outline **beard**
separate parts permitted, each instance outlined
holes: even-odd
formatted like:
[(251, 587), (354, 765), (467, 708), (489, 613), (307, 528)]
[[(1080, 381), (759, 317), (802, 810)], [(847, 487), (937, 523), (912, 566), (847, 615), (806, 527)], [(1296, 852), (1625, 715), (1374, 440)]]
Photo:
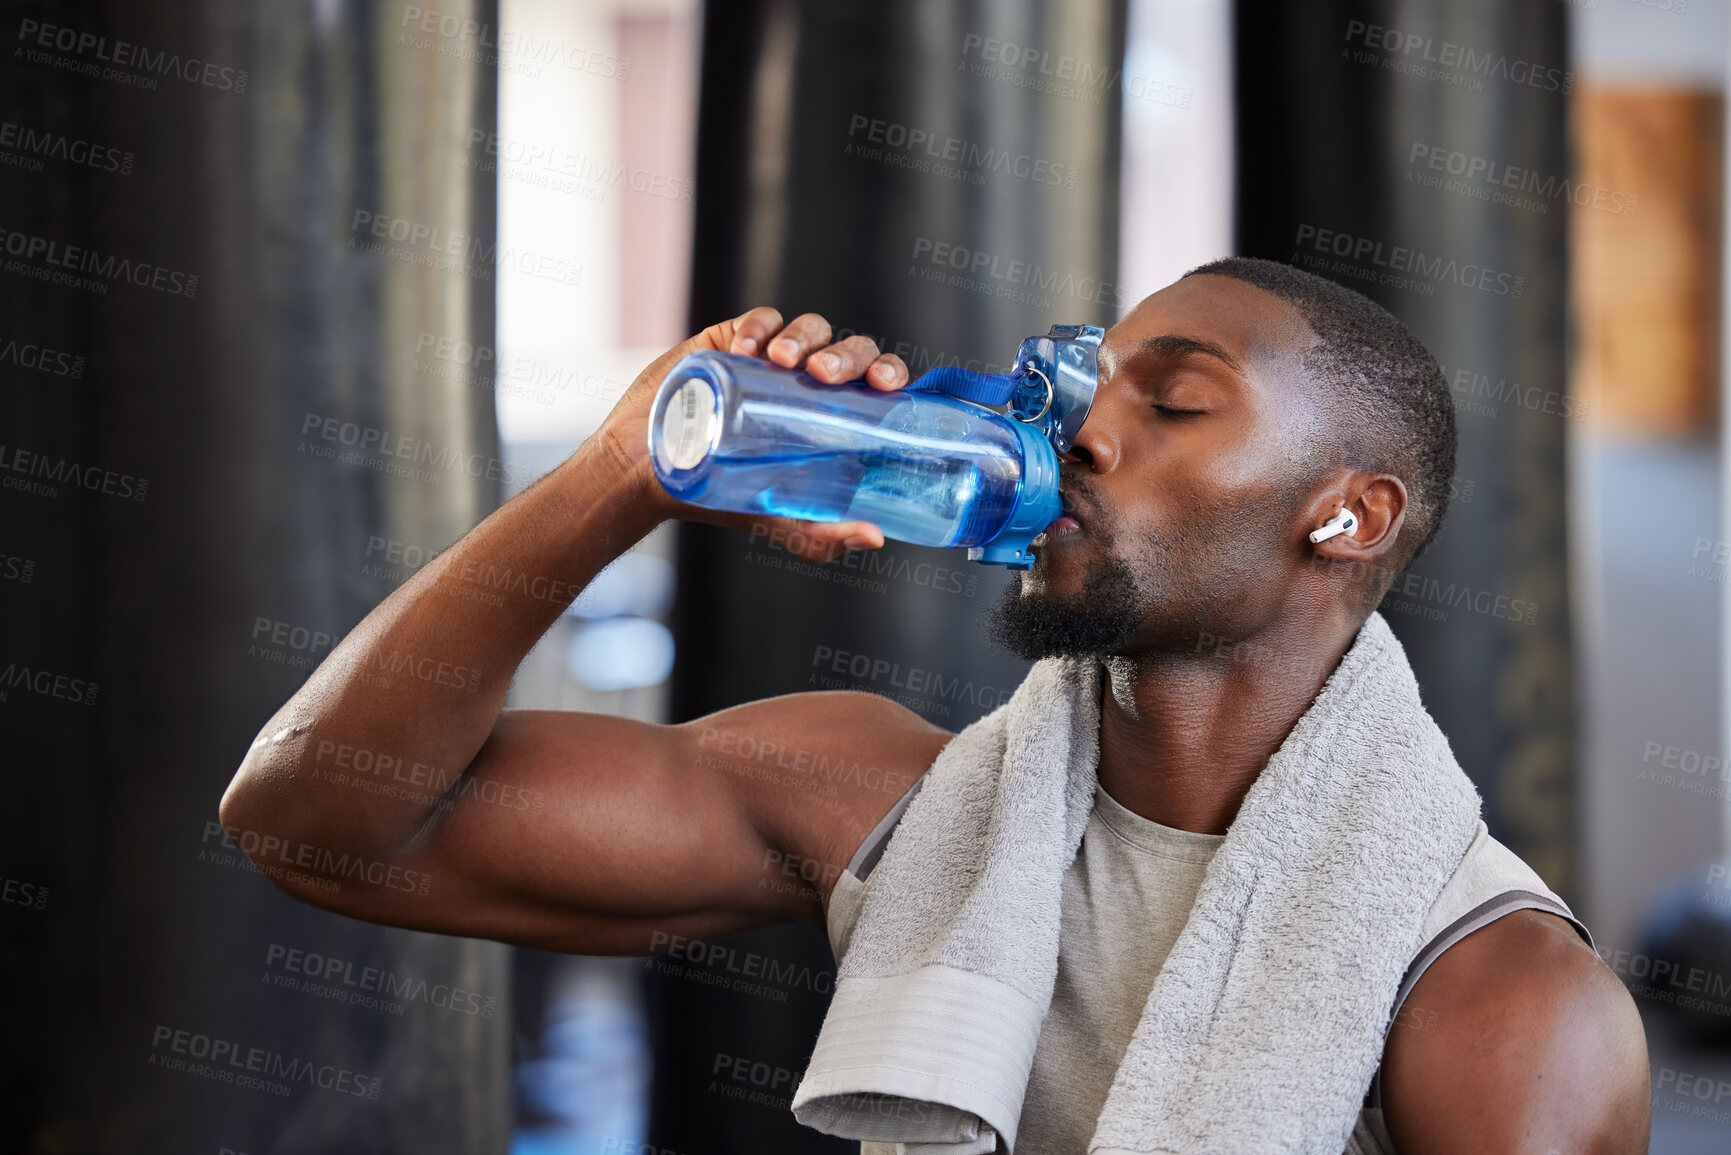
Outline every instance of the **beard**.
[(1120, 558), (1108, 557), (1089, 577), (1085, 592), (1074, 598), (1056, 599), (1043, 590), (1024, 594), (1019, 581), (1006, 587), (1002, 597), (989, 616), (988, 625), (991, 639), (1025, 660), (1035, 661), (1052, 656), (1103, 656), (1114, 652), (1140, 628), (1146, 607), (1131, 569)]

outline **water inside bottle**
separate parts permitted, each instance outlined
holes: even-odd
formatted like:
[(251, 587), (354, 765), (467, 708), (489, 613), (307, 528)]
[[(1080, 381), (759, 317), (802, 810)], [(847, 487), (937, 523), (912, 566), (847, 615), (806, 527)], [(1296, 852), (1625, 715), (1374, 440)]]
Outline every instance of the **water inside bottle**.
[(735, 428), (753, 434), (739, 440), (753, 450), (729, 455), (725, 437), (704, 495), (704, 504), (817, 521), (866, 520), (878, 525), (889, 538), (931, 545), (977, 544), (996, 535), (1013, 511), (1017, 487), (1016, 466), (988, 446), (973, 442), (980, 423), (941, 406), (900, 406), (875, 432), (896, 442), (896, 453), (885, 453), (881, 442), (863, 445), (859, 426), (771, 401), (743, 400), (736, 411)]

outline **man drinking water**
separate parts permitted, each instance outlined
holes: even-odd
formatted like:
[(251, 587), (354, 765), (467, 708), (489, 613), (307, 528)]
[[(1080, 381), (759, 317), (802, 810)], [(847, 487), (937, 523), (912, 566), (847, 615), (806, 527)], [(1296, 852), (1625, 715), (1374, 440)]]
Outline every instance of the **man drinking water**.
[[(833, 344), (826, 320), (759, 308), (705, 330), (644, 369), (599, 430), (567, 460), (432, 560), (353, 629), (260, 733), (221, 802), (224, 827), (390, 867), (432, 880), (424, 893), (313, 865), (277, 881), (307, 903), (375, 922), (577, 953), (636, 954), (797, 918), (825, 925), (841, 962), (834, 1002), (793, 1106), (804, 1123), (864, 1141), (865, 1152), (1117, 1151), (1644, 1152), (1649, 1116), (1645, 1043), (1633, 1003), (1559, 899), (1478, 821), (1478, 798), (1422, 706), (1403, 652), (1375, 609), (1391, 581), (1437, 532), (1447, 505), (1455, 445), (1452, 400), (1433, 358), (1397, 320), (1360, 294), (1279, 264), (1235, 258), (1205, 266), (1146, 299), (1105, 335), (1093, 409), (1059, 466), (1063, 506), (994, 616), (998, 640), (1037, 665), (1009, 703), (956, 736), (871, 693), (796, 692), (669, 727), (582, 713), (502, 709), (513, 671), (569, 601), (530, 588), (576, 590), (666, 518), (784, 529), (811, 562), (883, 543), (875, 525), (792, 523), (677, 504), (655, 482), (648, 458), (647, 406), (664, 374), (685, 353), (712, 348), (802, 367), (820, 381), (891, 391), (908, 383), (906, 366), (858, 335)], [(713, 756), (704, 734), (746, 735), (758, 750), (848, 749), (884, 772), (877, 784), (841, 780), (821, 799)], [(337, 790), (320, 779), (331, 750), (346, 748), (429, 768), (449, 805)], [(486, 570), (549, 578), (484, 601), (466, 598), (467, 574)], [(461, 684), (381, 672), (407, 655), (475, 673)], [(788, 861), (813, 864), (811, 887), (778, 886)], [(544, 798), (537, 812), (482, 800), (485, 795)]]

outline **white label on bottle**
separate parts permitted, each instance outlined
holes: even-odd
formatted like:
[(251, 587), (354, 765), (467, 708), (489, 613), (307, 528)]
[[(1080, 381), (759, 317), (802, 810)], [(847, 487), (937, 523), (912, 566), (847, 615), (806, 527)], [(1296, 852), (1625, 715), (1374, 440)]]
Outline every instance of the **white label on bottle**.
[(700, 378), (693, 378), (686, 381), (677, 391), (664, 411), (662, 441), (668, 461), (674, 469), (685, 470), (695, 467), (708, 452), (718, 421), (715, 390), (708, 382)]

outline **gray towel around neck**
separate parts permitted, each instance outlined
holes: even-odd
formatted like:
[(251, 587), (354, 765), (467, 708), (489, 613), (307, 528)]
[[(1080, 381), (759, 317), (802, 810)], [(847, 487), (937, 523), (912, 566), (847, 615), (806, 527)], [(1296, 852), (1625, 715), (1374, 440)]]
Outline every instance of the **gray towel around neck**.
[[(1419, 942), (1423, 920), (1468, 849), (1481, 800), (1424, 707), (1404, 651), (1380, 614), (1373, 613), (1317, 697), (1257, 778), (1207, 871), (1189, 917), (1154, 984), (1098, 1121), (1089, 1152), (1340, 1155), (1380, 1059), (1394, 995)], [(1009, 702), (956, 735), (935, 761), (883, 852), (839, 973), (834, 998), (792, 1107), (798, 1120), (826, 1133), (899, 1145), (907, 1155), (974, 1155), (1013, 1145), (1036, 1042), (1055, 987), (1062, 875), (1078, 851), (1097, 785), (1101, 667), (1095, 659), (1055, 658), (1038, 661)]]

